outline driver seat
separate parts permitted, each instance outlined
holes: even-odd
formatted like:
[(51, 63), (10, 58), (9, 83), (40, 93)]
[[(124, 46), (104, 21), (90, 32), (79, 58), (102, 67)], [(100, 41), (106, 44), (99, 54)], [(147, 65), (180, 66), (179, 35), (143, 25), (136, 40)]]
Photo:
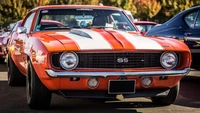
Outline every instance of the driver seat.
[(98, 17), (94, 18), (93, 23), (92, 25), (95, 26), (105, 26), (105, 25), (107, 22), (107, 20), (105, 16), (100, 16), (102, 17)]

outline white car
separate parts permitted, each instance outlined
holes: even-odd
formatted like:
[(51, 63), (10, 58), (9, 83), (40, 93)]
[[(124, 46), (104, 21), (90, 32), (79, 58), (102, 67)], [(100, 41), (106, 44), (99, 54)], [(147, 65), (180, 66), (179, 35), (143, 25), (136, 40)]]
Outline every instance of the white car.
[(133, 16), (130, 11), (126, 10), (124, 10), (132, 21), (136, 21), (135, 20)]

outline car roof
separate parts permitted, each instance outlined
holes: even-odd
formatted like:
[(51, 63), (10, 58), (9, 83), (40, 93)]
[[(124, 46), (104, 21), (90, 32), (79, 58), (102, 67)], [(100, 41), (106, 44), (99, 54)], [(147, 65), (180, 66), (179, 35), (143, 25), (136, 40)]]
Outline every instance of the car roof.
[[(175, 21), (176, 21), (176, 19), (181, 19), (179, 18), (191, 12), (192, 11), (199, 10), (200, 8), (200, 4), (199, 6), (195, 6), (187, 9), (181, 12), (180, 12), (170, 19), (164, 23), (163, 24), (163, 25), (167, 25)], [(177, 22), (175, 22), (175, 23), (176, 23)]]
[(50, 9), (59, 8), (57, 9), (62, 8), (60, 9), (65, 8), (75, 8), (73, 9), (80, 8), (84, 8), (99, 9), (106, 9), (117, 10), (121, 11), (123, 9), (111, 6), (105, 6), (91, 5), (47, 5), (45, 6), (40, 6), (33, 9), (30, 11), (41, 9)]

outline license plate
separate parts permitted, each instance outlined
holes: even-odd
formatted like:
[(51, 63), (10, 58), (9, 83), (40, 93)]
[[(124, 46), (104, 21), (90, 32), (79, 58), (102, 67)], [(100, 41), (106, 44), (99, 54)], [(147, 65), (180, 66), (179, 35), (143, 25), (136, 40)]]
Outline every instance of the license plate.
[(108, 93), (111, 94), (130, 94), (135, 93), (135, 85), (136, 81), (134, 80), (110, 80), (109, 82), (108, 89)]

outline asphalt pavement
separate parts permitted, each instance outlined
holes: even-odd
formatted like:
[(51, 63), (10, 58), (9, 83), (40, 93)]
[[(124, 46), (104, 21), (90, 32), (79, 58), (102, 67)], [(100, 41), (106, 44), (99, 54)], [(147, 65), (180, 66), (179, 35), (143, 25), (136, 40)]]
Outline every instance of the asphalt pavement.
[(0, 113), (200, 113), (200, 90), (199, 92), (200, 86), (200, 72), (195, 70), (188, 75), (184, 77), (181, 81), (180, 93), (179, 94), (178, 98), (175, 103), (169, 106), (157, 106), (152, 104), (149, 98), (138, 98), (124, 99), (119, 97), (120, 101), (106, 101), (105, 103), (93, 100), (85, 99), (66, 99), (60, 96), (53, 94), (50, 108), (46, 110), (33, 110), (28, 107), (26, 100), (26, 96), (25, 87), (11, 87), (7, 85), (7, 76), (6, 67), (4, 64), (0, 64)]

